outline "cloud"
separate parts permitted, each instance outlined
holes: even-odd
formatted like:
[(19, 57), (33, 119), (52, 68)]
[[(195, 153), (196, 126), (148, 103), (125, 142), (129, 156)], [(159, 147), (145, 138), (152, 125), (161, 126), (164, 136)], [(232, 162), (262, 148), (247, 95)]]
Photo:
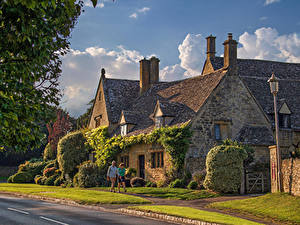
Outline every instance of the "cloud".
[(264, 16), (262, 17), (260, 17), (259, 20), (263, 21), (268, 19), (268, 17)]
[(122, 46), (118, 46), (115, 50), (110, 50), (99, 47), (92, 47), (88, 48), (83, 51), (75, 50), (72, 49), (69, 53), (62, 58), (63, 63), (62, 66), (62, 74), (60, 82), (62, 88), (64, 92), (64, 96), (62, 100), (61, 106), (69, 111), (71, 115), (76, 117), (85, 112), (87, 106), (86, 105), (94, 96), (99, 81), (101, 68), (105, 68), (107, 77), (126, 79), (139, 79), (139, 60), (143, 58), (139, 52), (134, 50), (129, 50)]
[(300, 39), (299, 34), (295, 33), (283, 35), (279, 35), (276, 29), (268, 27), (268, 28), (263, 27), (258, 29), (252, 35), (245, 31), (239, 38), (239, 42), (243, 47), (238, 48), (238, 58), (247, 58), (260, 59), (280, 61), (287, 62), (300, 63)]
[(280, 0), (266, 0), (265, 3), (265, 5), (274, 4), (272, 3), (280, 2)]
[[(84, 6), (89, 7), (94, 7), (91, 0), (85, 0), (84, 2)], [(98, 8), (103, 8), (105, 6), (104, 3), (105, 2), (98, 2), (96, 6)]]
[(147, 12), (151, 9), (148, 7), (142, 7), (144, 8), (137, 9), (136, 12), (135, 12), (129, 15), (131, 16), (128, 17), (135, 19), (137, 19), (140, 14), (146, 14), (146, 12)]
[(182, 68), (179, 64), (174, 64), (176, 65), (167, 66), (160, 70), (160, 79), (164, 81), (170, 81), (183, 79), (184, 72), (186, 71), (186, 70)]

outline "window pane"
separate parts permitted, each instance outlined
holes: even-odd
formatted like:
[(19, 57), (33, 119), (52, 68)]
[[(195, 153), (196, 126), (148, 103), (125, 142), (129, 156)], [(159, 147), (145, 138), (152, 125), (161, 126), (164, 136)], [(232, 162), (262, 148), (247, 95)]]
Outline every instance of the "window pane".
[(220, 124), (215, 124), (214, 126), (215, 136), (216, 141), (217, 140), (221, 140), (221, 137)]
[(161, 167), (164, 167), (164, 156), (163, 158), (164, 153), (162, 151), (160, 155), (161, 155)]
[(155, 153), (151, 153), (151, 168), (155, 168)]
[(158, 153), (156, 153), (157, 163), (157, 167), (160, 167), (160, 154)]

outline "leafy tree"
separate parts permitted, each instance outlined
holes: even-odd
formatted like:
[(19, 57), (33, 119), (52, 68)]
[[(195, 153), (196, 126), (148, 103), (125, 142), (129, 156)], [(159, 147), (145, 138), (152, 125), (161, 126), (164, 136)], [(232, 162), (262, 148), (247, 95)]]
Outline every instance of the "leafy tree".
[(82, 1), (68, 0), (7, 0), (1, 1), (0, 8), (0, 86), (0, 147), (11, 147), (18, 151), (23, 150), (27, 150), (29, 146), (32, 148), (40, 145), (42, 136), (40, 121), (44, 120), (49, 121), (51, 117), (49, 109), (49, 105), (58, 105), (61, 96), (58, 86), (58, 81), (61, 71), (60, 67), (61, 65), (60, 55), (65, 55), (69, 47), (68, 39), (72, 30), (81, 11)]

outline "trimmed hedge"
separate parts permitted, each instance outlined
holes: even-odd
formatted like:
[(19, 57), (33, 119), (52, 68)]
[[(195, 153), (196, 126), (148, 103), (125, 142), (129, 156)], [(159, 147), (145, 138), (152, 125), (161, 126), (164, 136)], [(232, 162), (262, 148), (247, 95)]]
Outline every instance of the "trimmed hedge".
[(51, 143), (48, 143), (45, 148), (43, 153), (43, 157), (44, 161), (48, 161), (56, 159), (57, 155), (57, 151), (56, 149), (52, 149), (51, 145), (49, 144)]
[(185, 183), (183, 179), (177, 179), (175, 180), (169, 184), (169, 188), (184, 188), (185, 186), (185, 184), (183, 183)]
[(248, 156), (247, 152), (243, 147), (236, 145), (228, 145), (224, 144), (215, 147), (210, 150), (207, 156), (206, 161), (206, 168), (207, 172), (204, 183), (204, 187), (207, 189), (223, 193), (234, 193), (238, 192), (241, 184), (241, 180), (243, 167), (243, 162)]
[(88, 156), (88, 149), (85, 145), (86, 140), (84, 136), (81, 131), (77, 131), (68, 134), (59, 140), (57, 151), (57, 157), (60, 170), (65, 177), (68, 178), (73, 178), (73, 177), (77, 172), (78, 171), (77, 166), (81, 164), (83, 162), (87, 160)]
[(28, 172), (19, 172), (13, 175), (8, 179), (12, 181), (12, 183), (32, 183), (33, 181), (33, 176)]
[(190, 181), (190, 182), (187, 187), (189, 189), (197, 189), (198, 185), (199, 184), (195, 181), (194, 180)]

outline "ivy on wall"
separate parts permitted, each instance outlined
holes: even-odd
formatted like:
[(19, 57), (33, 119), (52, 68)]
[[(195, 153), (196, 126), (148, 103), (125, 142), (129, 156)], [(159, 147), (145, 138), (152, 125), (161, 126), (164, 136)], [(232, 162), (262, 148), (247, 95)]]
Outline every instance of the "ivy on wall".
[(117, 136), (109, 137), (108, 128), (106, 127), (99, 127), (95, 129), (89, 131), (85, 133), (86, 135), (87, 143), (95, 150), (96, 156), (96, 163), (103, 169), (107, 167), (113, 159), (116, 159), (117, 154), (118, 154), (132, 146), (136, 144), (141, 144), (143, 143), (148, 144), (157, 143), (161, 144), (170, 155), (172, 164), (175, 170), (179, 171), (179, 170), (183, 169), (185, 157), (189, 144), (189, 140), (192, 134), (187, 124), (184, 124), (180, 126), (165, 127), (154, 129), (151, 133), (147, 134), (142, 134), (130, 136)]

